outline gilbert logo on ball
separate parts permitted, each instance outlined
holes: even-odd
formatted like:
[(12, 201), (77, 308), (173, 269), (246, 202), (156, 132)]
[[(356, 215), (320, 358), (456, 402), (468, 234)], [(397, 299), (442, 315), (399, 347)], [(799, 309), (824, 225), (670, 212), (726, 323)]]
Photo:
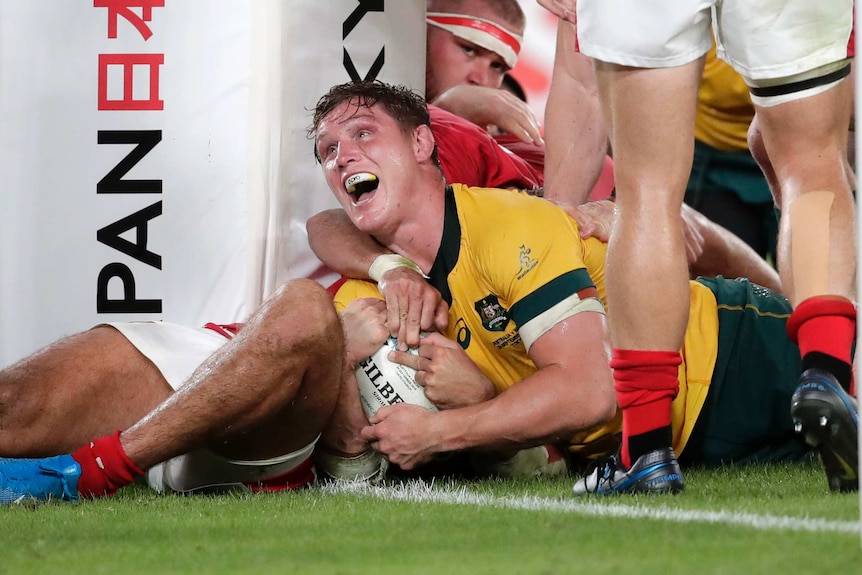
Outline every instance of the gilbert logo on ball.
[[(412, 404), (434, 411), (439, 411), (426, 397), (422, 386), (415, 381), (416, 370), (389, 360), (387, 356), (389, 352), (397, 349), (396, 339), (390, 337), (373, 355), (361, 362), (356, 370), (360, 399), (363, 408), (369, 419), (380, 407), (402, 403)], [(411, 348), (408, 353), (417, 354), (417, 350)]]

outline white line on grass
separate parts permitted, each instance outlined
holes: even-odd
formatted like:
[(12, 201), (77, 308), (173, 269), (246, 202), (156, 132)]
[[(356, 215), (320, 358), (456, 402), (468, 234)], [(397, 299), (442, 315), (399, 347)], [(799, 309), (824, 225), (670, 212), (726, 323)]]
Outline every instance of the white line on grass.
[(347, 493), (371, 496), (388, 500), (486, 506), (500, 508), (536, 511), (550, 511), (600, 517), (644, 518), (689, 523), (708, 523), (740, 526), (764, 530), (783, 530), (817, 532), (842, 532), (858, 534), (860, 523), (849, 521), (833, 521), (819, 518), (764, 515), (727, 511), (685, 510), (666, 507), (651, 507), (611, 502), (600, 503), (579, 501), (570, 499), (553, 499), (534, 496), (508, 496), (502, 497), (472, 492), (462, 486), (439, 486), (421, 481), (410, 481), (402, 484), (382, 486), (370, 486), (364, 483), (349, 482), (329, 483), (322, 487), (322, 492), (332, 494)]

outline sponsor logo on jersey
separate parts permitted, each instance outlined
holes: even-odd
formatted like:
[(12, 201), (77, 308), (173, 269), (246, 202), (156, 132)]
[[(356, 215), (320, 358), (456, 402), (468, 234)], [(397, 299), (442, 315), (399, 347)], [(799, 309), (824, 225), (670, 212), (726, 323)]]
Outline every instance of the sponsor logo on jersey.
[(490, 294), (474, 304), (476, 310), (479, 315), (483, 325), (488, 331), (505, 331), (509, 321), (508, 312), (499, 302), (497, 296)]
[(507, 347), (520, 344), (522, 341), (520, 334), (516, 331), (505, 334), (492, 342), (496, 349), (501, 350), (505, 349)]
[(469, 348), (472, 338), (472, 334), (466, 321), (463, 317), (460, 317), (455, 324), (456, 328), (455, 339), (462, 349), (466, 350)]
[(519, 257), (520, 263), (520, 268), (516, 277), (519, 281), (521, 279), (538, 264), (538, 259), (531, 257), (531, 249), (521, 244)]

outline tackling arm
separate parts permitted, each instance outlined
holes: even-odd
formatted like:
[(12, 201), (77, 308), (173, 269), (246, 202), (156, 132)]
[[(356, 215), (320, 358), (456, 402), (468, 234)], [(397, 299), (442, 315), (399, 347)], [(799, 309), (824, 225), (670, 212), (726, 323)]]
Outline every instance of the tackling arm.
[(454, 86), (438, 96), (432, 104), (474, 123), (484, 130), (493, 125), (527, 143), (544, 145), (539, 122), (531, 108), (524, 102), (505, 90), (483, 86), (462, 84)]
[(374, 239), (356, 228), (342, 209), (331, 209), (319, 213), (309, 218), (306, 224), (309, 245), (317, 257), (333, 270), (347, 277), (359, 279), (371, 279), (367, 272), (377, 256), (392, 253)]

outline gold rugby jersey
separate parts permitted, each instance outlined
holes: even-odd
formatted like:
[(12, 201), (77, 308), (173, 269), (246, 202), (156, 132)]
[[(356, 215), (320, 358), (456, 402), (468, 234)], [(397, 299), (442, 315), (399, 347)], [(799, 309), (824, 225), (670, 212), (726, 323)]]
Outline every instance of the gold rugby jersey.
[[(554, 324), (583, 310), (604, 313), (605, 289), (604, 266), (607, 245), (593, 238), (580, 239), (576, 222), (551, 202), (514, 191), (466, 187), (458, 183), (446, 188), (446, 212), (441, 246), (428, 278), (449, 305), (449, 326), (444, 335), (457, 342), (501, 393), (537, 370), (528, 355), (529, 346)], [(717, 312), (712, 291), (692, 281), (692, 315), (680, 372), (681, 391), (674, 403), (674, 427), (675, 447), (684, 447), (704, 400), (717, 353)], [(614, 435), (621, 431), (621, 413), (605, 425), (579, 433), (570, 441), (570, 449), (586, 457), (605, 455), (617, 448)], [(351, 300), (366, 297), (382, 298), (373, 282), (349, 279), (337, 292), (334, 303), (340, 313)], [(688, 395), (687, 377), (695, 378), (695, 393)]]

